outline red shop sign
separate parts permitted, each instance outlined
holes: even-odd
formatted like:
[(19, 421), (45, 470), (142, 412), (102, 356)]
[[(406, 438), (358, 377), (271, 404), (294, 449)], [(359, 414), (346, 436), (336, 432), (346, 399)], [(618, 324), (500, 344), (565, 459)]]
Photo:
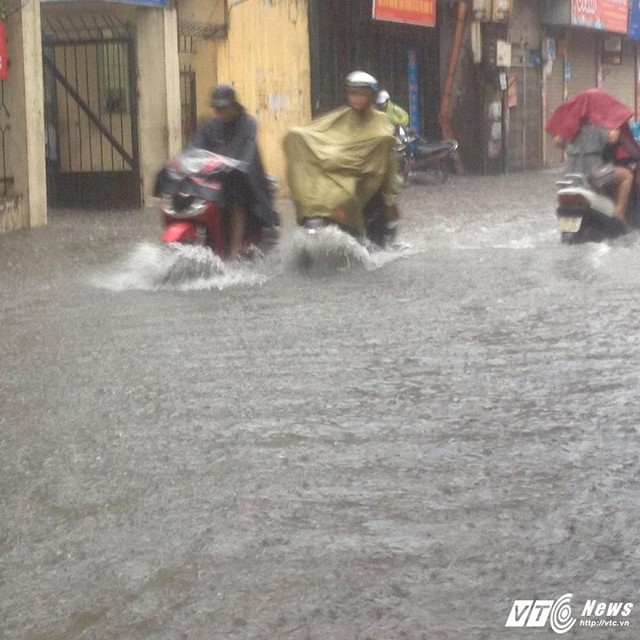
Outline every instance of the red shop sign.
[(628, 0), (572, 0), (572, 6), (571, 23), (574, 25), (616, 33), (627, 33), (629, 6)]
[(373, 0), (373, 19), (427, 26), (435, 26), (436, 22), (436, 0)]
[(0, 80), (6, 80), (8, 76), (7, 45), (6, 44), (6, 24), (4, 20), (0, 19)]

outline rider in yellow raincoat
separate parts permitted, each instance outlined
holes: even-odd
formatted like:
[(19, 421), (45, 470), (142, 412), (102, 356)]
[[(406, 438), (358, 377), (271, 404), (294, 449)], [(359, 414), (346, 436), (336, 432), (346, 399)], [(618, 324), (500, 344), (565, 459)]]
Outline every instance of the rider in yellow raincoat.
[(373, 108), (378, 89), (376, 79), (364, 72), (358, 71), (347, 76), (347, 105), (318, 118), (307, 125), (294, 128), (284, 138), (284, 150), (288, 165), (287, 178), (296, 208), (297, 222), (302, 225), (307, 218), (327, 217), (354, 235), (363, 235), (372, 206), (378, 209), (383, 218), (385, 242), (394, 237), (399, 217), (398, 208), (399, 188), (397, 174), (394, 131), (385, 114)]

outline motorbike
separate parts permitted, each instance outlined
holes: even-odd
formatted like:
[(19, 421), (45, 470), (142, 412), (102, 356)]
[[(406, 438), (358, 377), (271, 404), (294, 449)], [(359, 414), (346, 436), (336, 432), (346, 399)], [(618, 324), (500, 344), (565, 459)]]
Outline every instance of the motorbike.
[(618, 237), (626, 232), (626, 224), (613, 217), (614, 203), (610, 198), (603, 194), (597, 193), (583, 174), (568, 174), (555, 183), (559, 188), (557, 192), (557, 220), (562, 242), (566, 244), (575, 244), (592, 241), (597, 242), (607, 239)]
[(360, 236), (356, 237), (352, 231), (348, 229), (332, 218), (327, 216), (310, 216), (301, 221), (300, 226), (310, 235), (314, 235), (323, 229), (330, 228), (337, 228), (355, 238), (361, 245), (370, 250), (382, 249), (392, 244), (395, 238), (396, 228), (387, 224), (383, 214), (384, 205), (382, 196), (379, 191), (366, 205), (363, 212), (365, 224), (364, 233)]
[[(558, 183), (556, 215), (562, 242), (568, 244), (588, 242), (598, 242), (619, 237), (638, 225), (638, 173), (636, 164), (640, 161), (640, 145), (634, 135), (629, 123), (634, 114), (633, 110), (613, 96), (599, 88), (592, 88), (578, 94), (555, 109), (544, 128), (553, 137), (555, 145), (567, 152), (569, 171)], [(625, 164), (635, 174), (623, 221), (614, 217), (615, 204), (613, 198), (617, 196), (618, 180), (615, 171), (615, 164)]]
[(636, 189), (632, 190), (625, 222), (613, 216), (614, 201), (608, 194), (596, 189), (585, 175), (576, 173), (566, 175), (555, 183), (558, 187), (556, 215), (562, 243), (569, 244), (576, 244), (588, 242), (599, 242), (617, 238), (629, 232), (630, 228), (638, 226), (638, 194)]
[[(229, 232), (222, 205), (222, 186), (225, 179), (235, 172), (246, 171), (245, 163), (201, 149), (187, 149), (184, 153), (172, 159), (160, 173), (157, 179), (154, 194), (160, 198), (160, 206), (163, 222), (163, 229), (160, 239), (163, 243), (176, 243), (208, 247), (223, 260), (229, 258)], [(247, 229), (240, 254), (248, 256), (261, 242), (263, 233), (261, 229)]]
[(459, 145), (455, 139), (445, 139), (437, 141), (429, 141), (419, 136), (412, 131), (398, 125), (396, 129), (396, 151), (398, 155), (399, 173), (399, 178), (402, 184), (406, 184), (418, 175), (422, 175), (437, 183), (442, 184), (446, 182), (451, 171), (453, 156)]

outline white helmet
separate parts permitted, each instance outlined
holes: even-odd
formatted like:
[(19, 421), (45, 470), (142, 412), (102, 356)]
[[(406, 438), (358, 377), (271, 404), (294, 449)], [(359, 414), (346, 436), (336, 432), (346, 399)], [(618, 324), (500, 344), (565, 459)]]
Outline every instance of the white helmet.
[(373, 93), (377, 93), (379, 89), (378, 81), (371, 75), (362, 71), (354, 71), (349, 74), (346, 79), (347, 88), (352, 89), (363, 88), (371, 90)]
[(377, 106), (382, 106), (386, 104), (390, 99), (390, 97), (389, 93), (385, 90), (381, 90), (378, 94), (376, 101)]

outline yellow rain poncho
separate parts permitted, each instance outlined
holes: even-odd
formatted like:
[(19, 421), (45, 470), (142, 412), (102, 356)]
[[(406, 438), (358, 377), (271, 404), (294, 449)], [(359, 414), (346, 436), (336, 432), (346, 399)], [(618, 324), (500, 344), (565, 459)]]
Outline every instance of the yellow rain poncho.
[(284, 140), (284, 149), (287, 162), (287, 178), (296, 210), (298, 224), (308, 217), (319, 216), (329, 217), (356, 234), (362, 233), (364, 229), (363, 209), (367, 203), (378, 191), (382, 191), (385, 217), (389, 223), (397, 219), (398, 184), (393, 129), (384, 113), (371, 109), (361, 113), (346, 106), (326, 114), (307, 125), (295, 128), (288, 133)]

